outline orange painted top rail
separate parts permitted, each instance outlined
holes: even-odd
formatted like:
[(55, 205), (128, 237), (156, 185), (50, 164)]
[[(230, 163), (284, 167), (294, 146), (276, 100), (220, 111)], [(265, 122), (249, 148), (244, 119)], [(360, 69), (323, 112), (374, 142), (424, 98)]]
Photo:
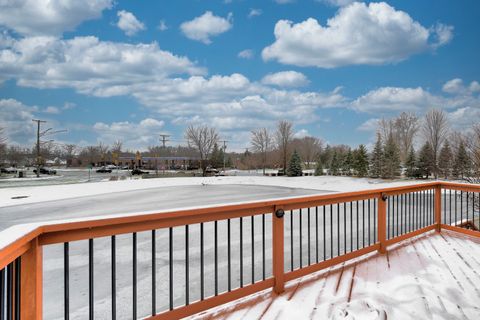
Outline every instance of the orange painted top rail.
[[(435, 226), (431, 226), (418, 230), (411, 234), (388, 240), (386, 238), (384, 225), (386, 225), (385, 214), (385, 197), (399, 195), (419, 191), (434, 190), (439, 196), (442, 189), (458, 190), (472, 192), (480, 192), (480, 185), (444, 182), (431, 182), (418, 184), (378, 189), (350, 192), (344, 192), (255, 202), (180, 210), (173, 210), (164, 212), (84, 220), (80, 221), (57, 223), (48, 223), (41, 225), (22, 235), (4, 247), (0, 249), (0, 270), (22, 255), (22, 269), (35, 274), (22, 276), (22, 294), (29, 294), (29, 298), (41, 305), (41, 291), (38, 287), (41, 283), (41, 276), (37, 266), (41, 263), (41, 246), (46, 245), (151, 230), (226, 219), (250, 216), (269, 213), (275, 213), (277, 209), (289, 210), (371, 199), (378, 199), (379, 221), (378, 242), (369, 248), (365, 248), (334, 259), (333, 262), (341, 262), (374, 250), (385, 251), (386, 246), (413, 235), (435, 229), (440, 230), (441, 226), (440, 210), (441, 206), (440, 197), (435, 196)], [(275, 291), (281, 291), (283, 283), (283, 258), (275, 258), (275, 250), (283, 250), (278, 243), (274, 243), (273, 276), (277, 278), (275, 282)], [(21, 317), (32, 316), (32, 319), (40, 319), (41, 306), (36, 305), (33, 309), (30, 305)], [(324, 268), (325, 264), (317, 266), (313, 266), (287, 276), (286, 280)], [(274, 237), (280, 233), (283, 248), (283, 219), (281, 223), (273, 223)], [(279, 288), (278, 277), (282, 277)], [(244, 295), (249, 294), (247, 290)]]

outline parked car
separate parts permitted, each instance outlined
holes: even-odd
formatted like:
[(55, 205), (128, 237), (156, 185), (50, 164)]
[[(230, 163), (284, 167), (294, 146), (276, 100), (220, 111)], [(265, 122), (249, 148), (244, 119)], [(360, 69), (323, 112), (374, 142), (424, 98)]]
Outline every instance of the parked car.
[[(56, 170), (42, 167), (40, 169), (40, 174), (52, 175), (56, 175), (57, 171)], [(37, 169), (35, 169), (32, 171), (36, 174), (37, 173)]]
[(95, 171), (98, 173), (111, 173), (112, 171), (111, 169), (104, 167), (102, 167), (98, 169)]
[(148, 174), (150, 173), (146, 171), (142, 171), (141, 169), (135, 168), (137, 169), (133, 169), (131, 172), (132, 175), (137, 175)]
[(0, 172), (2, 173), (9, 174), (13, 174), (17, 173), (17, 169), (13, 167), (8, 167), (10, 168), (0, 168)]

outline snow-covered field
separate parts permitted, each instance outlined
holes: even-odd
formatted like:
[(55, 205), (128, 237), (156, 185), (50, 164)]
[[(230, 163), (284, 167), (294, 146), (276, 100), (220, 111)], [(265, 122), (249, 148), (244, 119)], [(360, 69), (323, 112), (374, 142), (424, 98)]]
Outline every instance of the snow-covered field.
[[(219, 185), (232, 184), (255, 185), (310, 189), (318, 190), (349, 191), (372, 189), (419, 183), (418, 181), (410, 180), (384, 180), (365, 178), (339, 177), (327, 176), (281, 177), (255, 176), (221, 176), (219, 177), (195, 177), (175, 178), (141, 179), (117, 181), (107, 181), (84, 184), (53, 185), (49, 186), (15, 187), (0, 189), (0, 207), (5, 206), (24, 204), (64, 199), (126, 191), (147, 189), (161, 187), (200, 185)], [(12, 199), (12, 198), (21, 196), (26, 198)]]
[[(120, 192), (147, 192), (153, 188), (165, 187), (170, 189), (192, 186), (227, 185), (262, 186), (309, 189), (333, 192), (372, 189), (416, 183), (415, 181), (388, 181), (342, 177), (294, 177), (227, 176), (223, 177), (193, 178), (169, 178), (102, 182), (83, 184), (59, 185), (0, 189), (0, 216), (3, 209), (14, 208), (10, 206), (34, 206), (42, 203), (46, 206), (57, 201), (75, 202), (82, 197), (110, 194)], [(63, 312), (63, 245), (45, 246), (44, 253), (44, 319), (62, 319)], [(88, 241), (78, 241), (71, 244), (70, 269), (71, 319), (84, 319), (88, 311)], [(132, 235), (117, 236), (117, 293), (118, 319), (131, 319), (132, 302)], [(95, 311), (96, 319), (108, 319), (110, 307), (110, 237), (95, 239)], [(150, 309), (151, 291), (151, 232), (138, 233), (138, 316), (147, 316)], [(169, 272), (168, 243), (168, 230), (159, 230), (156, 237), (157, 257), (156, 261), (158, 310), (164, 310), (168, 302), (168, 276)], [(174, 302), (176, 306), (183, 304), (185, 297), (185, 255), (185, 228), (174, 228), (174, 279), (175, 283)], [(251, 275), (251, 245), (255, 247), (256, 256), (255, 269), (259, 268), (261, 247), (261, 216), (257, 216), (254, 225), (255, 240), (253, 245), (249, 237), (251, 233), (251, 221), (246, 220), (243, 227), (244, 275), (245, 283), (249, 283)], [(193, 225), (189, 230), (190, 256), (190, 297), (192, 301), (199, 298), (199, 225)], [(206, 295), (213, 294), (213, 223), (205, 223), (205, 261)], [(232, 259), (233, 287), (239, 286), (239, 219), (232, 219)], [(219, 230), (220, 292), (226, 288), (226, 221), (221, 221), (218, 226)], [(33, 228), (35, 224), (11, 227), (0, 233), (0, 247), (18, 236), (20, 232)], [(271, 274), (270, 266), (271, 244), (271, 225), (270, 216), (266, 215), (266, 275)], [(226, 196), (220, 204), (230, 202)], [(254, 278), (258, 280), (261, 274), (257, 272)], [(122, 205), (111, 203), (113, 207)], [(293, 241), (297, 246), (298, 240)]]

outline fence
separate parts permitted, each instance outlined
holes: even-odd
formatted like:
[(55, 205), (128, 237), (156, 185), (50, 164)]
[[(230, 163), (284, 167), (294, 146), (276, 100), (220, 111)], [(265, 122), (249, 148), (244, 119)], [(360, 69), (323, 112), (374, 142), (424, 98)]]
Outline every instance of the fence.
[[(0, 319), (39, 319), (43, 317), (43, 299), (52, 299), (63, 308), (63, 317), (68, 320), (72, 314), (72, 302), (76, 303), (73, 309), (89, 314), (89, 318), (122, 318), (175, 319), (196, 313), (271, 287), (277, 293), (283, 292), (285, 282), (374, 251), (385, 252), (388, 246), (408, 238), (433, 230), (449, 229), (475, 235), (480, 227), (478, 206), (480, 187), (473, 185), (433, 182), (409, 186), (345, 193), (339, 193), (161, 213), (46, 225), (37, 228), (0, 250)], [(43, 278), (44, 250), (59, 250), (63, 259), (53, 262), (55, 268), (61, 268), (61, 278)], [(80, 272), (80, 259), (88, 255), (84, 272)]]

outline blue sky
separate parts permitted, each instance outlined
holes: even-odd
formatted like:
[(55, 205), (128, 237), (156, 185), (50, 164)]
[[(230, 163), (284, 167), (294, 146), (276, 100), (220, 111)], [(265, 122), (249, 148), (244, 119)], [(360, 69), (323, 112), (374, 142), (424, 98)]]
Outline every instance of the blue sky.
[(297, 135), (315, 135), (330, 143), (355, 145), (372, 141), (376, 118), (393, 116), (402, 111), (412, 111), (421, 116), (431, 107), (442, 108), (448, 113), (453, 130), (462, 130), (480, 119), (480, 42), (477, 37), (480, 26), (480, 2), (465, 0), (355, 2), (347, 0), (183, 1), (114, 1), (109, 0), (57, 1), (21, 0), (0, 3), (0, 127), (4, 127), (10, 143), (32, 145), (35, 133), (31, 118), (48, 119), (48, 125), (59, 129), (68, 128), (68, 133), (56, 136), (59, 141), (84, 145), (122, 140), (125, 146), (135, 150), (158, 144), (158, 133), (171, 133), (173, 144), (182, 143), (184, 127), (190, 124), (207, 124), (218, 128), (222, 137), (230, 141), (230, 149), (239, 150), (249, 145), (249, 130), (260, 127), (273, 128), (278, 120), (287, 119), (294, 122)]

